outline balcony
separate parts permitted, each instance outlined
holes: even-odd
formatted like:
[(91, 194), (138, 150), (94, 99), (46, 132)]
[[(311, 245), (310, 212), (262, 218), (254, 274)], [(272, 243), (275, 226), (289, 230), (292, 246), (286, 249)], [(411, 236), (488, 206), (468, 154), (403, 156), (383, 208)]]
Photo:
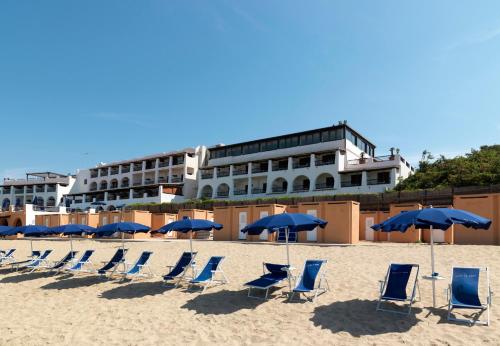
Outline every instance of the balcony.
[(324, 158), (316, 159), (315, 162), (315, 166), (333, 165), (335, 164), (335, 159), (334, 157), (332, 158)]
[(184, 157), (182, 156), (178, 156), (180, 157), (173, 157), (172, 164), (173, 165), (180, 165), (184, 164)]
[(110, 175), (115, 175), (119, 174), (119, 168), (117, 167), (111, 167), (110, 171)]
[(91, 170), (90, 173), (90, 177), (93, 178), (97, 178), (98, 176), (98, 171), (96, 170)]
[(154, 179), (150, 178), (146, 178), (144, 183), (146, 184), (144, 185), (148, 185), (156, 183), (154, 181)]
[(229, 167), (225, 167), (227, 168), (217, 168), (217, 176), (218, 178), (222, 177), (226, 177), (230, 175), (230, 171)]
[(245, 167), (237, 167), (239, 168), (234, 167), (233, 170), (233, 176), (240, 175), (244, 175), (248, 174), (248, 169), (245, 165)]
[(156, 161), (146, 161), (145, 168), (146, 170), (155, 169), (156, 165)]
[(133, 186), (138, 186), (142, 185), (142, 181), (134, 181), (133, 184)]
[(137, 163), (133, 164), (133, 170), (134, 172), (139, 171), (143, 170), (142, 169), (142, 163)]
[(293, 190), (291, 191), (296, 192), (308, 192), (310, 189), (310, 187), (301, 185), (293, 185)]
[(213, 179), (214, 175), (213, 170), (209, 170), (211, 171), (202, 171), (201, 174), (201, 178), (204, 179)]
[(105, 169), (101, 169), (100, 171), (100, 175), (101, 177), (108, 176), (108, 170), (107, 168)]
[(24, 188), (15, 188), (14, 191), (15, 194), (24, 194)]
[(9, 194), (11, 193), (11, 189), (6, 187), (4, 187), (3, 190), (3, 194)]
[(133, 194), (133, 198), (135, 199), (144, 198), (144, 193), (142, 191), (138, 192), (135, 192), (134, 190)]
[(367, 182), (368, 185), (380, 185), (391, 184), (391, 180), (389, 179), (369, 179)]
[(172, 177), (171, 182), (172, 183), (182, 183), (182, 179), (183, 181), (182, 177)]
[(281, 187), (276, 186), (272, 187), (272, 193), (287, 193), (286, 188), (282, 187)]
[(257, 163), (252, 164), (252, 172), (253, 174), (262, 173), (268, 172), (268, 164), (267, 161), (264, 165), (264, 163), (259, 164)]
[(243, 189), (235, 189), (233, 192), (234, 195), (246, 195), (248, 194), (248, 190), (245, 188), (241, 188)]
[(128, 188), (130, 184), (128, 183), (130, 182), (122, 182), (121, 187), (124, 188)]
[(334, 184), (332, 183), (319, 183), (315, 184), (315, 189), (318, 190), (333, 190), (334, 188)]
[(33, 186), (27, 186), (26, 189), (26, 193), (29, 194), (33, 193), (34, 189)]
[(108, 195), (107, 199), (110, 200), (117, 200), (117, 196), (114, 194), (108, 194)]
[(272, 171), (277, 171), (288, 170), (288, 160), (286, 161), (273, 162), (272, 167)]
[(293, 169), (306, 168), (310, 167), (311, 161), (309, 155), (308, 157), (294, 158), (292, 165)]
[(229, 196), (229, 192), (218, 192), (216, 196), (218, 198), (227, 198)]
[(262, 194), (266, 193), (266, 189), (264, 188), (252, 188), (252, 191), (251, 189), (252, 194)]
[(168, 183), (168, 178), (166, 177), (159, 177), (158, 179), (158, 183)]
[(361, 186), (361, 182), (345, 181), (341, 181), (341, 187), (357, 187)]
[(36, 185), (35, 192), (38, 193), (44, 193), (45, 191), (45, 186), (43, 185), (38, 185), (37, 187)]
[(160, 168), (164, 167), (168, 167), (169, 165), (169, 160), (160, 160), (158, 165)]
[(125, 165), (127, 166), (121, 166), (121, 172), (122, 174), (129, 173), (130, 171), (130, 165)]

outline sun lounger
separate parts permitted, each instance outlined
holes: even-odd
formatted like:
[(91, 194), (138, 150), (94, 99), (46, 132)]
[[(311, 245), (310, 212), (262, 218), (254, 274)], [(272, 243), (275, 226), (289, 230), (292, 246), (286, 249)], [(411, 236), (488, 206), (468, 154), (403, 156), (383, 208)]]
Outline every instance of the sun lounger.
[(181, 256), (177, 263), (173, 266), (168, 266), (170, 272), (162, 277), (167, 284), (169, 281), (173, 281), (177, 279), (177, 282), (174, 284), (176, 288), (184, 278), (189, 268), (195, 263), (194, 260), (198, 252), (184, 252)]
[[(301, 293), (302, 294), (312, 301), (317, 298), (317, 296), (325, 292), (330, 289), (327, 281), (325, 275), (325, 270), (319, 275), (321, 269), (323, 265), (328, 262), (325, 260), (306, 260), (302, 273), (297, 276), (294, 280), (296, 284), (294, 289), (292, 291), (289, 300), (292, 300), (297, 293), (300, 298)], [(306, 293), (310, 293), (313, 295), (311, 297), (307, 297)], [(318, 282), (318, 286), (316, 283), (318, 275), (320, 276)], [(323, 281), (326, 285), (326, 287), (323, 287)]]
[(34, 259), (29, 263), (25, 267), (32, 270), (29, 272), (32, 272), (45, 266), (46, 268), (49, 264), (47, 258), (52, 252), (54, 250), (48, 249), (50, 250), (45, 250), (40, 256)]
[[(489, 310), (492, 300), (492, 293), (489, 280), (489, 272), (488, 268), (474, 268), (454, 267), (452, 270), (452, 279), (447, 292), (448, 298), (448, 320), (452, 321), (463, 322), (471, 324), (478, 324), (489, 325), (490, 321), (490, 314)], [(461, 319), (453, 317), (452, 312), (453, 309), (464, 309), (479, 310), (478, 318), (482, 312), (486, 311), (486, 320), (472, 319)], [(483, 271), (485, 278), (486, 304), (482, 303), (479, 296), (479, 285), (481, 274)]]
[(257, 298), (261, 298), (251, 294), (252, 289), (257, 290), (265, 291), (265, 295), (264, 299), (268, 298), (269, 289), (278, 285), (288, 278), (288, 271), (289, 265), (274, 264), (268, 263), (263, 263), (263, 275), (257, 279), (246, 283), (245, 286), (249, 287), (248, 288), (248, 297)]
[(76, 251), (70, 251), (69, 253), (60, 260), (56, 262), (51, 265), (47, 266), (47, 269), (51, 271), (57, 271), (59, 272), (61, 270), (72, 261), (73, 261), (75, 257), (78, 252)]
[(5, 251), (2, 251), (2, 253), (0, 256), (0, 265), (1, 265), (14, 262), (15, 260), (13, 255), (16, 250), (17, 249), (9, 249)]
[[(93, 270), (93, 264), (90, 260), (90, 258), (93, 254), (95, 250), (86, 250), (78, 261), (73, 261), (71, 265), (71, 267), (67, 268), (68, 271), (73, 272), (92, 272)], [(86, 267), (90, 267), (90, 269), (85, 269)]]
[[(194, 286), (199, 286), (203, 287), (202, 293), (209, 287), (218, 284), (224, 284), (228, 282), (227, 278), (226, 278), (222, 269), (221, 264), (225, 258), (224, 256), (212, 256), (199, 274), (194, 276), (196, 277), (189, 281), (188, 289), (190, 289)], [(217, 278), (217, 274), (219, 274), (220, 278)]]
[[(148, 276), (152, 278), (153, 274), (149, 265), (148, 266), (148, 262), (150, 258), (153, 253), (148, 251), (144, 251), (139, 257), (137, 261), (132, 265), (129, 263), (125, 262), (126, 270), (122, 274), (126, 277), (132, 278), (137, 277), (144, 277)], [(148, 269), (146, 274), (145, 269)]]
[[(390, 264), (385, 277), (385, 281), (380, 281), (381, 284), (380, 289), (380, 295), (376, 310), (379, 311), (384, 311), (410, 315), (411, 311), (412, 305), (416, 300), (417, 289), (420, 297), (418, 282), (419, 264)], [(382, 308), (382, 302), (399, 302), (408, 303), (408, 312), (403, 312), (392, 309), (388, 309)], [(416, 272), (410, 288), (410, 292), (408, 296), (408, 283), (411, 277), (413, 268), (415, 268)]]
[(124, 263), (125, 259), (125, 256), (128, 250), (128, 249), (119, 248), (112, 257), (109, 262), (103, 262), (104, 266), (97, 270), (98, 275), (105, 275), (109, 272), (111, 272), (110, 275), (114, 274), (115, 272), (118, 268), (119, 264)]

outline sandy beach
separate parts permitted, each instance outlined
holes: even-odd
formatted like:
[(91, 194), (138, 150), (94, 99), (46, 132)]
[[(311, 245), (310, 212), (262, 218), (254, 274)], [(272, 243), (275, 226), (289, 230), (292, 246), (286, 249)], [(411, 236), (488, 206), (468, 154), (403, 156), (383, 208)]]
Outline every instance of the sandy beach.
[[(490, 327), (472, 326), (446, 322), (446, 301), (444, 290), (448, 282), (452, 265), (490, 266), (492, 290), (498, 292), (500, 265), (497, 246), (436, 246), (437, 271), (448, 278), (437, 285), (438, 309), (432, 309), (431, 283), (421, 280), (422, 302), (417, 302), (410, 317), (375, 311), (378, 288), (390, 262), (420, 263), (422, 275), (430, 272), (429, 246), (420, 244), (363, 243), (355, 246), (294, 244), (290, 247), (291, 263), (299, 269), (307, 258), (319, 258), (328, 260), (326, 275), (332, 290), (320, 296), (315, 303), (298, 302), (288, 303), (281, 294), (286, 288), (273, 293), (274, 299), (264, 300), (247, 298), (247, 292), (241, 285), (261, 275), (263, 261), (284, 263), (286, 258), (284, 245), (271, 244), (194, 241), (194, 247), (198, 254), (197, 263), (202, 264), (212, 255), (227, 256), (223, 268), (230, 282), (223, 286), (212, 288), (202, 295), (187, 291), (183, 288), (171, 289), (161, 284), (161, 275), (166, 272), (166, 265), (174, 265), (181, 253), (190, 247), (187, 240), (127, 242), (126, 247), (130, 249), (127, 258), (133, 262), (143, 249), (155, 252), (150, 262), (156, 278), (131, 281), (105, 280), (92, 274), (72, 276), (67, 274), (49, 275), (43, 271), (31, 273), (10, 271), (4, 267), (0, 268), (0, 308), (2, 316), (0, 327), (0, 345), (121, 345), (188, 344), (192, 345), (217, 344), (241, 345), (260, 344), (292, 344), (381, 345), (402, 344), (429, 345), (498, 344), (500, 337), (500, 316), (493, 301)], [(94, 263), (108, 260), (121, 243), (114, 241), (80, 240), (74, 241), (75, 250), (95, 249)], [(64, 240), (34, 240), (34, 249), (55, 249), (50, 259), (57, 260), (69, 252), (69, 242)], [(16, 259), (23, 259), (30, 251), (29, 240), (0, 240), (0, 249), (17, 248)]]

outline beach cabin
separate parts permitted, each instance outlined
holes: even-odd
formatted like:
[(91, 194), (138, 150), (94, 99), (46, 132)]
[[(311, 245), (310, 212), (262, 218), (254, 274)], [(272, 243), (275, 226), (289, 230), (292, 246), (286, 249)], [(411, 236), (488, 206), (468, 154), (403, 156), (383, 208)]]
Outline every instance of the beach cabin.
[[(393, 242), (404, 243), (414, 243), (422, 241), (422, 229), (417, 229), (413, 226), (403, 233), (399, 232), (391, 232), (387, 233), (387, 241)], [(405, 203), (403, 204), (391, 204), (390, 207), (389, 216), (392, 217), (398, 215), (400, 212), (413, 210), (422, 209), (422, 205), (418, 203)]]
[(389, 211), (360, 211), (359, 222), (359, 240), (370, 241), (387, 241), (387, 233), (383, 232), (377, 232), (372, 229), (371, 226), (382, 222), (389, 218)]
[[(163, 226), (167, 224), (177, 220), (177, 214), (169, 213), (152, 213), (151, 216), (151, 229), (153, 230), (157, 230)], [(167, 233), (169, 234), (154, 233), (153, 237), (158, 238), (173, 238), (177, 237), (172, 233), (176, 233), (174, 232)]]

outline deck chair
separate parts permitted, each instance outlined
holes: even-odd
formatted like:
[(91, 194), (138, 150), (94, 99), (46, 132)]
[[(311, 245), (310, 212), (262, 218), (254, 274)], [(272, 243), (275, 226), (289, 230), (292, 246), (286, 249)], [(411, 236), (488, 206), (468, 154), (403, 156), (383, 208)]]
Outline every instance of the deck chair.
[[(380, 294), (376, 309), (378, 311), (383, 311), (409, 315), (411, 312), (412, 304), (417, 300), (416, 295), (418, 290), (418, 295), (420, 298), (420, 292), (418, 284), (419, 264), (390, 264), (386, 273), (385, 280), (380, 281)], [(382, 302), (399, 302), (408, 303), (408, 312), (403, 312), (392, 309), (387, 309), (382, 307)], [(413, 282), (410, 286), (410, 296), (408, 297), (407, 287), (412, 273), (413, 268), (416, 268), (416, 273)]]
[(37, 250), (33, 250), (30, 256), (27, 257), (30, 259), (15, 262), (11, 262), (9, 263), (11, 266), (12, 270), (16, 269), (17, 272), (23, 264), (24, 265), (25, 265), (30, 263), (35, 259), (41, 256), (41, 252)]
[[(471, 324), (476, 324), (489, 325), (490, 321), (490, 314), (489, 309), (492, 302), (492, 293), (490, 285), (488, 268), (475, 268), (453, 267), (452, 272), (452, 279), (447, 291), (448, 303), (448, 320), (451, 321), (463, 322)], [(472, 319), (461, 319), (453, 317), (452, 312), (453, 309), (466, 309), (479, 310), (477, 316), (478, 318), (482, 312), (486, 311), (486, 320)], [(486, 304), (482, 304), (479, 295), (479, 289), (480, 273), (485, 272), (486, 286)]]
[[(153, 252), (145, 251), (139, 256), (137, 261), (132, 265), (129, 263), (125, 262), (125, 266), (126, 270), (122, 272), (124, 278), (129, 277), (129, 278), (138, 277), (144, 277), (148, 276), (152, 278), (153, 274), (148, 262)], [(147, 273), (146, 273), (144, 269), (147, 269)]]
[(106, 273), (110, 272), (110, 276), (114, 274), (118, 268), (119, 264), (124, 263), (125, 259), (125, 256), (128, 250), (128, 249), (119, 248), (112, 257), (109, 262), (101, 262), (105, 265), (96, 271), (100, 275), (106, 275)]
[(194, 260), (198, 252), (184, 252), (181, 256), (177, 263), (173, 266), (167, 266), (169, 269), (169, 273), (163, 276), (163, 278), (166, 284), (170, 281), (178, 280), (173, 284), (177, 288), (181, 282), (184, 278), (190, 266), (195, 264)]
[[(199, 274), (195, 275), (195, 278), (189, 281), (188, 290), (195, 286), (203, 287), (201, 294), (209, 287), (215, 284), (224, 284), (228, 282), (227, 278), (226, 278), (222, 269), (221, 264), (225, 258), (224, 256), (212, 256), (208, 261), (202, 270)], [(217, 274), (219, 274), (220, 278), (216, 278)], [(194, 273), (196, 274), (196, 269)]]
[[(71, 263), (69, 268), (65, 269), (71, 272), (89, 272), (89, 273), (93, 271), (93, 264), (90, 260), (90, 258), (93, 254), (95, 250), (86, 250), (80, 258), (80, 259)], [(86, 267), (92, 267), (89, 269), (85, 270)]]
[[(289, 300), (292, 300), (297, 293), (299, 297), (302, 293), (306, 298), (312, 302), (316, 299), (318, 295), (325, 293), (330, 288), (325, 276), (326, 273), (323, 269), (323, 272), (319, 275), (320, 271), (323, 265), (328, 262), (325, 260), (306, 260), (304, 267), (303, 272), (297, 276), (294, 280), (296, 284), (290, 295)], [(306, 293), (310, 293), (313, 295), (311, 297), (307, 297)], [(316, 283), (318, 275), (320, 276), (319, 280), (317, 286)], [(325, 283), (327, 287), (323, 287), (323, 283)]]
[(48, 249), (50, 250), (45, 250), (40, 256), (34, 259), (29, 263), (25, 267), (32, 270), (29, 271), (32, 272), (36, 270), (41, 268), (46, 267), (49, 265), (47, 258), (52, 252), (54, 250)]
[(15, 260), (13, 255), (16, 250), (17, 249), (12, 248), (5, 251), (2, 251), (2, 253), (0, 256), (0, 265), (1, 265), (14, 262)]
[(46, 266), (49, 271), (55, 271), (59, 272), (64, 267), (72, 261), (73, 261), (78, 251), (70, 251), (69, 253), (60, 260), (52, 264), (54, 265), (50, 266)]
[(278, 285), (288, 278), (288, 273), (289, 265), (274, 264), (268, 263), (263, 263), (263, 275), (257, 279), (246, 283), (245, 282), (244, 286), (248, 287), (248, 297), (257, 298), (261, 298), (251, 294), (252, 289), (256, 290), (265, 291), (264, 299), (268, 299), (269, 290), (273, 287)]

